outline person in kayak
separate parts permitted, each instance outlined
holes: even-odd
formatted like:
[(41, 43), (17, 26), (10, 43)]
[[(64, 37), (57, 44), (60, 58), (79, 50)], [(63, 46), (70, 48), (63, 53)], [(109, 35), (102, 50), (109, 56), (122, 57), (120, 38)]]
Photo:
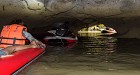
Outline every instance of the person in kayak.
[[(27, 28), (24, 24), (24, 23), (21, 19), (17, 19), (17, 20), (12, 21), (10, 25), (5, 25), (2, 30), (0, 36), (0, 56), (3, 55), (12, 54), (14, 52), (25, 49), (30, 48), (37, 48), (39, 47), (44, 48), (46, 47), (45, 44), (44, 44), (36, 39), (29, 33), (27, 32)], [(26, 43), (26, 39), (28, 39), (30, 42), (31, 43), (27, 45)]]
[(56, 36), (65, 36), (69, 30), (68, 24), (70, 23), (67, 21), (63, 22), (65, 23), (58, 23), (58, 27), (56, 29)]

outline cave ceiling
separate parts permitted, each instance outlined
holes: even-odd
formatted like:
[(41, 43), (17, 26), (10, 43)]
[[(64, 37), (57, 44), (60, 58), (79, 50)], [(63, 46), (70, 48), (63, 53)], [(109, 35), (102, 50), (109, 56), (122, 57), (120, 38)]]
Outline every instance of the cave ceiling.
[[(1, 27), (9, 22), (14, 19), (18, 19), (20, 18), (24, 20), (26, 24), (28, 24), (30, 28), (45, 28), (43, 27), (49, 28), (53, 23), (67, 21), (65, 20), (70, 21), (70, 27), (75, 27), (79, 28), (86, 24), (96, 22), (101, 22), (112, 25), (115, 24), (114, 27), (119, 28), (117, 25), (120, 23), (123, 25), (124, 24), (129, 24), (129, 22), (132, 22), (137, 20), (139, 23), (140, 9), (140, 0), (0, 0), (0, 13), (1, 20), (0, 18)], [(127, 31), (129, 29), (123, 29)], [(127, 25), (130, 27), (131, 27), (131, 25)]]

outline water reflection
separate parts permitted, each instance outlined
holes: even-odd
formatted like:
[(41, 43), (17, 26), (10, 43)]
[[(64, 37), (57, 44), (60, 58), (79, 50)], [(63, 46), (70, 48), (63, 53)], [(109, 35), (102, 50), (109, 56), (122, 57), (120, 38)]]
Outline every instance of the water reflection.
[(71, 43), (69, 43), (62, 39), (62, 40), (48, 41), (50, 42), (46, 43), (46, 46), (48, 46), (51, 47), (49, 46), (56, 47), (69, 48), (72, 48), (76, 43), (77, 42)]
[(61, 55), (61, 52), (63, 54), (64, 53), (75, 46), (76, 43), (72, 43), (60, 42), (50, 42), (46, 44), (48, 49), (47, 52), (47, 53), (51, 54), (52, 53), (56, 55), (60, 54), (58, 55)]
[[(96, 72), (98, 72), (102, 75), (126, 75), (139, 75), (140, 71), (140, 58), (139, 60), (140, 54), (140, 39), (129, 39), (123, 38), (125, 39), (119, 38), (110, 37), (102, 36), (93, 36), (93, 33), (92, 36), (79, 36), (78, 38), (78, 42), (70, 46), (70, 44), (66, 45), (60, 43), (56, 45), (55, 44), (51, 44), (54, 46), (47, 46), (47, 48), (46, 52), (41, 59), (40, 58), (36, 65), (32, 66), (34, 67), (29, 69), (31, 70), (26, 70), (25, 74), (32, 75), (81, 75), (79, 74), (85, 75), (89, 75), (96, 74)], [(82, 73), (85, 72), (87, 73)]]
[(113, 37), (108, 37), (110, 36), (106, 37), (108, 36), (96, 36), (98, 35), (102, 35), (100, 34), (96, 34), (98, 33), (94, 34), (93, 33), (91, 34), (87, 33), (89, 34), (80, 34), (78, 44), (82, 46), (80, 46), (81, 48), (79, 49), (82, 49), (82, 54), (84, 55), (91, 56), (95, 55), (99, 55), (103, 61), (110, 62), (112, 61), (110, 59), (109, 61), (109, 56), (110, 58), (112, 54), (116, 51), (117, 47), (117, 42), (116, 44), (117, 40), (117, 39)]

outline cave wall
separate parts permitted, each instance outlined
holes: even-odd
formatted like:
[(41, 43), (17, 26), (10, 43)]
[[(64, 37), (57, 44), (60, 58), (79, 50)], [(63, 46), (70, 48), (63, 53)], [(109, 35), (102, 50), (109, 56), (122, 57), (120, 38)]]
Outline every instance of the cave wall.
[(126, 38), (140, 38), (140, 21), (139, 23), (140, 19), (139, 17), (135, 18), (137, 17), (133, 18), (119, 18), (111, 19), (113, 18), (109, 19), (102, 19), (104, 20), (100, 21), (108, 26), (113, 27), (118, 33), (119, 34), (115, 37)]
[(116, 37), (138, 38), (140, 38), (139, 29), (139, 24), (140, 17), (139, 19), (140, 13), (140, 0), (0, 0), (0, 18), (1, 16), (0, 23), (0, 28), (2, 28), (2, 26), (8, 23), (12, 20), (18, 18), (24, 19), (23, 20), (28, 26), (30, 28), (31, 32), (38, 32), (36, 31), (42, 32), (40, 31), (44, 32), (52, 27), (54, 23), (58, 22), (62, 22), (66, 20), (70, 21), (70, 25), (71, 29), (76, 28), (74, 31), (75, 32), (85, 25), (88, 24), (92, 23), (96, 21), (103, 23), (116, 29), (119, 35), (119, 36)]

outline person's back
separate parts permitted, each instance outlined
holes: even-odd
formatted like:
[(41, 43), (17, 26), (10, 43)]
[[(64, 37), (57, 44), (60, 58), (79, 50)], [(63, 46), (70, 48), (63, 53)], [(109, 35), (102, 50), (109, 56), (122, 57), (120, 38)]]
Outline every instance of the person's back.
[(57, 27), (56, 31), (56, 35), (59, 36), (63, 36), (67, 33), (69, 29), (68, 26), (68, 22), (67, 21), (63, 23), (60, 23), (59, 27)]
[[(0, 36), (0, 46), (1, 48), (5, 48), (9, 46), (20, 45), (24, 45), (25, 44), (25, 40), (26, 38), (22, 35), (22, 31), (25, 30), (26, 32), (27, 28), (26, 27), (17, 23), (14, 23), (10, 25), (5, 25), (2, 30)], [(16, 20), (15, 22), (17, 22)]]
[[(18, 19), (19, 20), (15, 20), (10, 23), (10, 25), (8, 25), (4, 26), (1, 32), (0, 37), (0, 56), (3, 55), (10, 54), (16, 51), (17, 51), (29, 48), (35, 48), (39, 47), (44, 48), (46, 47), (45, 44), (44, 44), (36, 39), (29, 33), (27, 32), (27, 28), (23, 25), (24, 23), (22, 20)], [(28, 45), (25, 45), (26, 38), (32, 43)]]
[(59, 36), (64, 36), (67, 31), (67, 29), (64, 29), (66, 28), (62, 26), (56, 29), (56, 35)]

